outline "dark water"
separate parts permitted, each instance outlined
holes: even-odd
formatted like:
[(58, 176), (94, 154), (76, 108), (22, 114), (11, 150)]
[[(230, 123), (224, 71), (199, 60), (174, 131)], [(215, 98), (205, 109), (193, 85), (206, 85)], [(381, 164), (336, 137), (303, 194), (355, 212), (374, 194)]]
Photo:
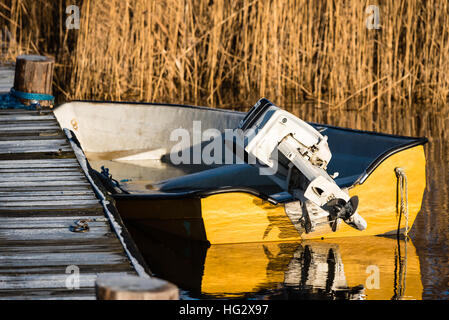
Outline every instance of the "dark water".
[(449, 127), (449, 115), (444, 113), (437, 115), (428, 114), (421, 118), (421, 122), (415, 129), (417, 133), (429, 137), (429, 142), (425, 148), (427, 164), (426, 171), (427, 185), (424, 196), (421, 210), (416, 219), (412, 230), (411, 237), (416, 247), (419, 258), (421, 271), (421, 279), (423, 286), (422, 299), (449, 299), (449, 214), (448, 210), (449, 204), (449, 135), (446, 131)]
[[(413, 112), (399, 111), (392, 113), (376, 113), (369, 111), (324, 112), (311, 106), (299, 107), (293, 111), (304, 120), (358, 129), (411, 136), (426, 136), (430, 141), (425, 147), (427, 184), (422, 203), (422, 208), (415, 221), (408, 240), (400, 240), (392, 238), (368, 237), (319, 241), (217, 245), (210, 246), (181, 239), (154, 230), (149, 232), (138, 225), (128, 224), (129, 229), (153, 272), (158, 276), (176, 283), (180, 287), (183, 299), (222, 298), (274, 299), (449, 299), (449, 190), (448, 186), (449, 178), (449, 112), (422, 107)], [(121, 176), (116, 170), (113, 174)]]
[(419, 260), (422, 288), (421, 299), (449, 299), (449, 214), (448, 210), (449, 204), (449, 132), (449, 109), (443, 110), (429, 110), (432, 108), (424, 106), (413, 112), (402, 112), (388, 113), (378, 116), (368, 112), (348, 112), (332, 117), (328, 117), (327, 122), (346, 127), (403, 135), (416, 136), (426, 136), (430, 142), (425, 146), (426, 164), (426, 186), (421, 209), (416, 219), (410, 234), (411, 239), (415, 247)]
[(421, 209), (414, 223), (410, 236), (419, 259), (422, 288), (421, 299), (449, 299), (449, 214), (448, 210), (449, 204), (449, 107), (442, 110), (436, 110), (429, 106), (419, 106), (412, 112), (403, 111), (378, 114), (369, 111), (363, 112), (356, 111), (340, 113), (320, 119), (320, 116), (311, 117), (306, 115), (315, 114), (309, 108), (298, 113), (310, 121), (323, 122), (346, 127), (410, 136), (426, 136), (430, 142), (425, 146), (426, 164), (426, 186)]
[(381, 237), (367, 237), (321, 241), (252, 243), (240, 244), (225, 244), (208, 246), (165, 234), (156, 230), (140, 229), (138, 225), (129, 224), (128, 227), (152, 270), (157, 276), (175, 282), (181, 289), (182, 299), (221, 299), (225, 298), (268, 299), (421, 299), (423, 288), (419, 258), (412, 242)]

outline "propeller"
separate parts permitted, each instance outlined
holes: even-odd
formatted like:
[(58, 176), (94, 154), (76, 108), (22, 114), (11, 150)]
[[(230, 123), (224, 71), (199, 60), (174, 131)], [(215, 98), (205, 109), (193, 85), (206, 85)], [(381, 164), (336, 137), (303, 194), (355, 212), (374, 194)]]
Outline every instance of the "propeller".
[(346, 200), (340, 198), (331, 200), (325, 205), (327, 210), (330, 214), (332, 231), (335, 232), (337, 228), (338, 223), (338, 219), (343, 219), (344, 221), (350, 218), (356, 211), (358, 206), (359, 200), (357, 196), (354, 196), (349, 199), (349, 201), (344, 201)]

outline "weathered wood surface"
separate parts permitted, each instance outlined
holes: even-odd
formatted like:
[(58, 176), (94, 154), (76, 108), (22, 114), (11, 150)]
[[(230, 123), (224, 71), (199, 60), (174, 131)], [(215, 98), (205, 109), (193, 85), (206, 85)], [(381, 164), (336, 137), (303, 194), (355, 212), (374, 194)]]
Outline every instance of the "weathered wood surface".
[(102, 275), (96, 279), (96, 292), (98, 300), (179, 300), (179, 290), (176, 285), (161, 279), (155, 278), (142, 279), (139, 277), (134, 276)]
[[(102, 206), (78, 162), (69, 143), (51, 112), (42, 112), (23, 110), (4, 110), (0, 111), (0, 299), (95, 299), (95, 281), (98, 274), (112, 274), (135, 275), (136, 273), (121, 243), (113, 231)], [(67, 271), (69, 266), (76, 266), (79, 270), (79, 288), (67, 288), (67, 279), (74, 274)], [(78, 221), (87, 218), (89, 227), (89, 232), (73, 232), (71, 227)]]
[[(14, 82), (14, 89), (25, 93), (52, 94), (52, 86), (54, 63), (55, 61), (53, 57), (33, 55), (22, 55), (17, 57), (16, 62)], [(39, 103), (43, 106), (49, 106), (52, 104), (48, 101), (42, 101)], [(24, 104), (29, 105), (31, 101), (23, 99), (20, 99)]]

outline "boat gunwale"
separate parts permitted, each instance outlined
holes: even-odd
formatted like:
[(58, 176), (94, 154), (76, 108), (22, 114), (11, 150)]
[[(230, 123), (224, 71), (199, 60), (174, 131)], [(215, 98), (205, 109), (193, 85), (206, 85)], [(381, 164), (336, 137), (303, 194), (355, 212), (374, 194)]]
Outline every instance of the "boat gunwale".
[(395, 154), (414, 147), (428, 143), (428, 139), (424, 137), (420, 138), (415, 138), (415, 140), (410, 142), (390, 149), (386, 151), (376, 158), (368, 167), (365, 172), (353, 185), (354, 186), (358, 184), (362, 184), (380, 164), (390, 157)]
[[(66, 104), (77, 102), (85, 103), (100, 104), (110, 104), (127, 105), (127, 104), (135, 106), (142, 105), (142, 107), (155, 106), (180, 107), (184, 108), (188, 108), (211, 111), (218, 112), (230, 113), (234, 113), (243, 115), (247, 112), (225, 109), (208, 107), (204, 106), (199, 106), (179, 104), (166, 103), (148, 102), (134, 102), (120, 101), (98, 100), (71, 100), (63, 103), (55, 107), (55, 109)], [(319, 123), (306, 121), (310, 125), (318, 127), (324, 127), (346, 131), (354, 132), (358, 133), (371, 134), (383, 136), (388, 137), (392, 137), (404, 139), (425, 140), (423, 144), (429, 141), (426, 137), (418, 137), (399, 135), (385, 133), (373, 131), (355, 129), (327, 124), (323, 124)]]
[(282, 203), (269, 196), (264, 193), (257, 190), (253, 188), (247, 187), (223, 187), (219, 188), (206, 190), (192, 190), (180, 192), (152, 193), (146, 193), (148, 194), (140, 193), (121, 193), (113, 194), (113, 198), (121, 200), (122, 199), (138, 199), (165, 200), (169, 200), (172, 198), (195, 199), (200, 198), (204, 198), (218, 194), (231, 193), (244, 193), (253, 195), (261, 199), (269, 202), (274, 205)]

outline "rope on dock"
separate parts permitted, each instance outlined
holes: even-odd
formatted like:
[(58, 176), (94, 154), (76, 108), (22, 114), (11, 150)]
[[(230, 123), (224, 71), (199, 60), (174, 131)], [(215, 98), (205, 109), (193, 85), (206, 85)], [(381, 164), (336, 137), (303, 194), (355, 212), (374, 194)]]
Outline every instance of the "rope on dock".
[(54, 97), (53, 95), (45, 94), (33, 93), (23, 92), (16, 90), (13, 88), (11, 88), (10, 94), (15, 97), (20, 99), (36, 101), (49, 101), (53, 103), (54, 101)]
[[(11, 88), (9, 93), (4, 94), (0, 95), (0, 109), (18, 109), (35, 110), (40, 108), (40, 101), (49, 101), (52, 105), (54, 102), (54, 96), (45, 94), (29, 93), (22, 92), (15, 90)], [(29, 100), (32, 102), (30, 105), (25, 105), (18, 99)]]
[(9, 93), (4, 94), (0, 95), (0, 109), (18, 109), (35, 110), (35, 106), (33, 105), (27, 106), (23, 104), (14, 96)]

